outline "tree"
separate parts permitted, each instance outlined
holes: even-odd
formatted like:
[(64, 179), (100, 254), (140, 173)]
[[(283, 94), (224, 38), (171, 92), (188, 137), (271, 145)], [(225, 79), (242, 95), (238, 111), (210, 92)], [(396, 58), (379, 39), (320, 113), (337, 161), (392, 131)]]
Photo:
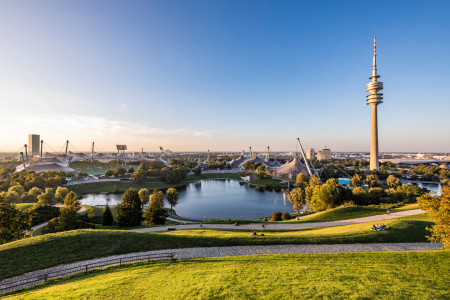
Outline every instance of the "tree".
[(76, 194), (72, 190), (64, 199), (64, 205), (66, 206), (60, 208), (61, 214), (59, 221), (60, 231), (65, 231), (74, 229), (78, 228), (78, 216), (77, 214), (81, 207), (81, 205)]
[(142, 173), (144, 172), (136, 172), (131, 175), (132, 179), (133, 182), (136, 183), (140, 183), (144, 182), (145, 178), (144, 174)]
[(157, 189), (154, 189), (152, 195), (150, 195), (150, 200), (151, 204), (153, 202), (163, 202), (163, 193)]
[(138, 194), (142, 204), (142, 206), (146, 206), (149, 202), (149, 197), (150, 193), (148, 189), (144, 188), (139, 190)]
[(117, 205), (117, 211), (118, 225), (121, 227), (131, 227), (140, 225), (142, 221), (142, 203), (138, 193), (134, 188), (129, 188), (125, 193), (120, 204)]
[(298, 213), (301, 208), (305, 203), (305, 192), (303, 189), (299, 188), (293, 188), (288, 195), (288, 199), (293, 205), (294, 210)]
[(361, 177), (357, 174), (356, 174), (352, 177), (351, 181), (352, 185), (356, 187), (362, 186), (361, 185), (362, 181)]
[(429, 237), (426, 237), (432, 242), (442, 242), (444, 245), (444, 249), (449, 250), (450, 248), (450, 186), (444, 186), (441, 190), (441, 196), (426, 194), (417, 199), (420, 205), (421, 209), (427, 211), (430, 217), (435, 223), (431, 228), (426, 228), (433, 234)]
[(306, 203), (310, 204), (311, 199), (313, 194), (313, 188), (312, 188), (309, 186), (308, 185), (305, 189), (305, 199)]
[(66, 175), (67, 178), (71, 178), (75, 177), (75, 173), (73, 172), (67, 172)]
[(327, 180), (326, 183), (326, 184), (330, 184), (336, 186), (338, 185), (338, 183), (336, 179), (335, 178), (331, 178)]
[(15, 208), (15, 204), (8, 202), (6, 198), (0, 195), (0, 244), (9, 242), (25, 238), (31, 236), (32, 231), (31, 228), (31, 221), (33, 217), (33, 213), (31, 210), (21, 211)]
[(393, 175), (389, 175), (387, 179), (387, 183), (389, 187), (394, 188), (396, 188), (401, 185), (401, 183), (399, 179)]
[(102, 213), (101, 220), (102, 225), (108, 226), (113, 225), (114, 221), (113, 216), (111, 210), (108, 205), (107, 203)]
[(301, 173), (299, 175), (298, 173), (296, 180), (296, 184), (301, 187), (303, 187), (305, 183), (309, 182), (308, 181), (308, 179), (306, 175), (307, 174)]
[(264, 179), (265, 177), (265, 165), (261, 165), (259, 166), (258, 166), (256, 170), (257, 172), (257, 177), (260, 179)]
[(55, 194), (55, 198), (56, 202), (63, 202), (65, 198), (69, 192), (69, 190), (67, 188), (63, 187), (58, 187), (56, 190)]
[(171, 209), (177, 205), (179, 197), (179, 195), (176, 189), (174, 188), (169, 188), (166, 192), (166, 196), (167, 200), (171, 206)]
[(320, 181), (319, 177), (316, 176), (318, 175), (312, 175), (310, 178), (309, 182), (309, 186), (313, 189), (318, 185), (320, 185)]
[(36, 197), (42, 194), (42, 190), (37, 187), (34, 187), (29, 190), (29, 194), (34, 194)]
[(422, 193), (420, 188), (417, 186), (407, 184), (397, 187), (397, 192), (402, 194), (404, 198), (406, 203), (411, 203), (416, 202), (417, 198), (417, 197), (421, 196)]
[(200, 166), (197, 166), (194, 170), (194, 174), (197, 175), (201, 175), (201, 173), (202, 171)]
[(316, 186), (313, 191), (313, 195), (309, 205), (316, 211), (323, 211), (334, 207), (338, 203), (339, 199), (339, 190), (336, 186), (329, 184), (324, 184), (321, 186)]
[(164, 205), (163, 199), (162, 192), (157, 189), (155, 189), (150, 197), (150, 204), (147, 208), (144, 213), (144, 217), (145, 221), (148, 225), (164, 225), (167, 217), (168, 217), (168, 210), (163, 207)]
[(375, 174), (370, 174), (366, 176), (366, 182), (369, 186), (370, 188), (379, 186), (379, 180), (377, 175)]
[(53, 204), (55, 196), (55, 193), (53, 188), (48, 188), (44, 191), (46, 192), (41, 194), (42, 195), (37, 196), (38, 202), (40, 204), (45, 205), (49, 205)]
[(113, 176), (113, 172), (109, 169), (108, 168), (105, 172), (105, 177), (109, 178), (109, 177)]
[(131, 165), (128, 170), (128, 173), (133, 173), (134, 171), (134, 169)]
[(113, 171), (115, 177), (118, 177), (124, 175), (126, 173), (126, 169), (122, 167), (116, 167)]

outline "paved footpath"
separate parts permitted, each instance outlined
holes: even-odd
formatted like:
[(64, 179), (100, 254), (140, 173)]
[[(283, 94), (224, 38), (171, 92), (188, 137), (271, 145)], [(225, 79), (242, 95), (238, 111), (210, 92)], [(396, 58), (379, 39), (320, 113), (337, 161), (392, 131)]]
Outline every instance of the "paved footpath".
[[(224, 257), (248, 255), (290, 254), (329, 253), (379, 252), (404, 251), (415, 251), (438, 250), (444, 246), (439, 243), (434, 244), (426, 243), (379, 243), (377, 244), (345, 244), (323, 245), (288, 245), (244, 246), (214, 247), (172, 249), (133, 253), (111, 256), (95, 259), (76, 262), (27, 273), (22, 275), (0, 281), (0, 288), (8, 288), (12, 281), (21, 280), (22, 287), (35, 285), (41, 283), (45, 274), (52, 273), (47, 279), (60, 277), (59, 273), (71, 268), (77, 267), (80, 269), (72, 273), (79, 273), (83, 272), (83, 266), (113, 259), (125, 258), (138, 255), (144, 255), (166, 253), (173, 253), (176, 259), (204, 258), (211, 257)], [(41, 276), (41, 281), (37, 282), (32, 282), (36, 277), (34, 276)], [(251, 238), (259, 238), (257, 237), (248, 237)]]
[[(372, 222), (375, 224), (381, 223), (385, 220), (393, 219), (395, 218), (409, 216), (426, 213), (426, 212), (419, 209), (415, 209), (413, 210), (408, 210), (389, 214), (385, 214), (353, 219), (338, 221), (321, 222), (299, 223), (278, 223), (274, 224), (268, 223), (265, 224), (267, 230), (295, 229), (322, 227), (327, 227), (347, 225)], [(252, 224), (243, 224), (239, 226), (235, 226), (231, 224), (202, 224), (202, 229), (240, 229), (261, 230), (261, 223), (254, 223)], [(172, 226), (162, 226), (160, 227), (155, 227), (136, 229), (133, 231), (145, 232), (164, 231)], [(189, 225), (173, 225), (177, 229), (198, 229), (200, 225)]]

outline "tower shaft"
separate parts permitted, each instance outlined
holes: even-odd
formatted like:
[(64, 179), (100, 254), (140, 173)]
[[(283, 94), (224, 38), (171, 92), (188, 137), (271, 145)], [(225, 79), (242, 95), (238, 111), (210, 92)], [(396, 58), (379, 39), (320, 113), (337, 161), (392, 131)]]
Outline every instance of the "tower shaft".
[(371, 137), (371, 141), (370, 162), (370, 170), (374, 169), (379, 170), (379, 161), (378, 140), (378, 132), (377, 111), (377, 104), (372, 104), (372, 120)]
[(372, 105), (372, 120), (371, 133), (370, 168), (372, 170), (374, 169), (379, 170), (378, 131), (377, 110), (377, 106), (382, 103), (383, 96), (384, 95), (378, 92), (383, 89), (383, 81), (378, 81), (379, 75), (377, 75), (376, 55), (376, 51), (375, 36), (374, 39), (374, 47), (373, 62), (372, 75), (369, 79), (372, 81), (366, 85), (366, 91), (370, 93), (370, 95), (367, 95), (367, 105)]

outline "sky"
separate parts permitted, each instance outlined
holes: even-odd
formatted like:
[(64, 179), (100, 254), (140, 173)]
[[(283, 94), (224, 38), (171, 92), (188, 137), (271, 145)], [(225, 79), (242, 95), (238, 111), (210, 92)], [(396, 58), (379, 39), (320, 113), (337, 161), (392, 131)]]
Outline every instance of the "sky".
[(59, 151), (68, 139), (76, 151), (87, 151), (94, 140), (98, 151), (113, 151), (116, 144), (126, 144), (129, 150), (156, 152), (161, 147), (175, 151), (239, 151), (244, 150), (265, 151), (269, 145), (273, 151), (296, 151), (296, 137), (300, 138), (305, 149), (327, 147), (334, 151), (370, 151), (371, 107), (366, 104), (365, 84), (369, 83), (372, 69), (373, 36), (377, 36), (377, 68), (384, 85), (384, 103), (378, 106), (380, 152), (450, 152), (450, 103), (447, 89), (450, 78), (450, 1), (172, 1), (20, 1), (2, 1), (0, 5), (0, 151), (15, 151), (28, 142), (28, 134), (38, 134), (54, 151)]

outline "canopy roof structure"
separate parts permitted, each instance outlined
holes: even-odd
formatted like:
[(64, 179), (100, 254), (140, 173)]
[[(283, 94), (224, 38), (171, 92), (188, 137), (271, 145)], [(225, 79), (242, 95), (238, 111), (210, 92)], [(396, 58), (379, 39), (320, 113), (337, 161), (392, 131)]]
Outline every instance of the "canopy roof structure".
[(295, 157), (291, 162), (283, 165), (279, 167), (267, 167), (267, 170), (275, 173), (275, 175), (288, 174), (293, 174), (297, 175), (301, 173), (305, 174), (305, 175), (309, 176), (308, 170), (307, 170), (306, 166), (301, 163), (297, 157)]
[(238, 167), (242, 167), (246, 162), (250, 162), (255, 163), (255, 164), (260, 163), (266, 166), (267, 167), (276, 167), (280, 166), (280, 163), (277, 161), (269, 161), (261, 157), (252, 157), (254, 158), (248, 157), (243, 157), (241, 156), (236, 159), (233, 159), (233, 160), (229, 162), (231, 166)]

